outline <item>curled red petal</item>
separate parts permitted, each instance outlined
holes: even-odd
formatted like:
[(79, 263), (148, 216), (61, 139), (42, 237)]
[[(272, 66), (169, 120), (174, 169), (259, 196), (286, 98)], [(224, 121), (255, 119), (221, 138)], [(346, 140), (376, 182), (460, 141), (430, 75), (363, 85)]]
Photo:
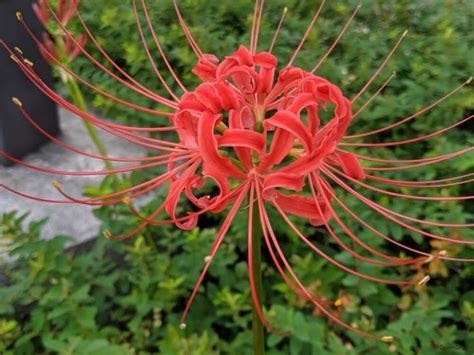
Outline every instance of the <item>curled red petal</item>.
[(282, 188), (295, 191), (301, 191), (304, 186), (304, 182), (305, 178), (304, 175), (299, 175), (288, 173), (275, 172), (266, 176), (263, 180), (262, 196), (267, 200), (272, 200), (276, 197), (278, 193), (275, 188)]
[(219, 146), (235, 147), (239, 147), (252, 149), (260, 154), (264, 152), (266, 142), (265, 138), (262, 134), (255, 131), (244, 129), (227, 129), (219, 140), (218, 142)]
[(323, 200), (317, 201), (319, 208), (316, 205), (315, 199), (299, 195), (286, 195), (276, 191), (270, 203), (278, 205), (283, 211), (309, 220), (312, 225), (317, 226), (322, 225), (330, 219), (332, 215), (329, 208)]
[(365, 179), (365, 173), (362, 167), (359, 162), (358, 158), (354, 154), (347, 152), (336, 152), (332, 155), (334, 155), (343, 169), (344, 173), (345, 173), (351, 177), (357, 179)]
[(215, 177), (219, 175), (226, 177), (245, 178), (245, 175), (232, 163), (230, 159), (222, 156), (218, 151), (218, 147), (217, 140), (214, 133), (214, 128), (216, 124), (220, 119), (220, 115), (215, 115), (208, 111), (204, 111), (199, 119), (198, 128), (198, 143), (203, 162), (203, 170), (204, 174)]
[(212, 81), (216, 81), (216, 75), (218, 59), (217, 57), (211, 54), (203, 54), (199, 59), (198, 63), (192, 70), (192, 72), (205, 82)]
[(295, 138), (299, 140), (304, 147), (308, 153), (311, 152), (313, 144), (312, 143), (312, 138), (307, 128), (304, 124), (298, 117), (295, 113), (289, 111), (281, 110), (271, 117), (271, 118), (264, 121), (263, 124), (265, 128), (272, 126), (282, 129), (292, 134)]

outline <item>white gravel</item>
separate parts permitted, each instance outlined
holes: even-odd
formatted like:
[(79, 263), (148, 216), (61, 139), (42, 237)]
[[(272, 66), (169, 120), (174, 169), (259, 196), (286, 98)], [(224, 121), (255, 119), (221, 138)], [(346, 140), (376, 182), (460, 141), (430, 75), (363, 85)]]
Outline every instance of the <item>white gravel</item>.
[[(70, 235), (78, 242), (86, 240), (97, 235), (99, 228), (99, 223), (92, 214), (90, 206), (41, 203), (20, 197), (0, 189), (0, 213), (16, 210), (20, 213), (31, 212), (27, 220), (36, 220), (48, 217), (49, 221), (43, 231), (43, 237), (51, 237), (57, 235)], [(99, 184), (103, 177), (85, 177), (63, 176), (42, 173), (20, 166), (6, 167), (0, 166), (0, 182), (14, 189), (25, 193), (47, 198), (62, 199), (58, 192), (52, 187), (52, 180), (58, 180), (62, 183), (63, 189), (74, 196), (80, 197), (85, 185)], [(30, 154), (23, 159), (28, 163), (39, 166), (69, 171), (99, 170), (103, 169), (103, 162), (98, 159), (94, 159), (79, 155), (66, 150), (51, 142), (42, 147), (36, 152)], [(88, 135), (81, 119), (64, 110), (59, 110), (62, 133), (58, 138), (71, 146), (95, 154), (95, 148)], [(146, 153), (138, 146), (131, 144), (127, 144), (113, 136), (101, 131), (100, 136), (111, 157), (133, 157), (142, 156)]]

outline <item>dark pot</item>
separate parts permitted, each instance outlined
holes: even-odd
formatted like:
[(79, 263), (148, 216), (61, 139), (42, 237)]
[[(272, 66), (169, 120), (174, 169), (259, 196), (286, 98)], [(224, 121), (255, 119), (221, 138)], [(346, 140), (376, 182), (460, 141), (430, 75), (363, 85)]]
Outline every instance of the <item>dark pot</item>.
[[(25, 110), (32, 116), (41, 127), (53, 135), (57, 135), (60, 131), (56, 106), (53, 102), (39, 91), (21, 72), (5, 50), (1, 47), (0, 52), (0, 149), (8, 154), (18, 158), (37, 149), (41, 145), (49, 140), (29, 124), (12, 102), (12, 97), (18, 97), (21, 101)], [(54, 86), (51, 75), (51, 69), (41, 56), (35, 44), (17, 20), (16, 12), (21, 11), (25, 20), (36, 35), (41, 35), (43, 30), (41, 25), (33, 13), (31, 6), (33, 2), (29, 0), (0, 0), (0, 37), (11, 47), (18, 46), (24, 53), (25, 57), (33, 61), (35, 70), (49, 86)], [(11, 163), (0, 157), (0, 162), (4, 164)]]

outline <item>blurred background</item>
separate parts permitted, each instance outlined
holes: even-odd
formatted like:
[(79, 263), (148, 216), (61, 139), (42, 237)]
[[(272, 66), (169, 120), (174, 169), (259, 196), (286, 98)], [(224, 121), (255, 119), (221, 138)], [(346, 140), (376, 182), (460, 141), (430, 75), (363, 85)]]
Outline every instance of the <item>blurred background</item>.
[[(73, 209), (30, 202), (1, 190), (0, 195), (0, 353), (5, 354), (244, 354), (251, 353), (251, 303), (247, 279), (245, 214), (239, 215), (215, 260), (191, 310), (185, 330), (179, 330), (179, 317), (200, 270), (194, 265), (201, 265), (223, 216), (203, 216), (197, 229), (187, 233), (170, 226), (150, 227), (128, 242), (113, 242), (101, 237), (105, 228), (116, 234), (132, 229), (138, 222), (125, 206)], [(313, 306), (295, 295), (277, 274), (268, 255), (264, 255), (264, 302), (270, 321), (279, 329), (291, 330), (291, 337), (267, 336), (268, 354), (473, 354), (474, 350), (474, 264), (435, 260), (412, 269), (369, 267), (352, 259), (327, 237), (324, 228), (300, 226), (323, 250), (354, 269), (389, 278), (412, 278), (429, 273), (432, 279), (426, 287), (399, 287), (383, 285), (356, 278), (321, 260), (296, 238), (276, 215), (273, 224), (281, 239), (281, 244), (298, 275), (317, 297), (342, 300), (337, 312), (344, 320), (365, 331), (393, 335), (398, 341), (388, 344), (366, 339), (341, 329), (321, 316)], [(373, 74), (405, 29), (410, 33), (385, 69), (358, 104), (357, 110), (395, 70), (397, 76), (352, 124), (349, 134), (371, 131), (414, 113), (463, 83), (474, 73), (474, 1), (452, 0), (442, 1), (366, 0), (344, 38), (317, 72), (337, 85), (351, 98)], [(159, 93), (165, 93), (157, 81), (141, 43), (130, 1), (116, 0), (81, 0), (79, 8), (85, 21), (107, 53), (140, 82)], [(252, 0), (207, 2), (202, 0), (180, 0), (182, 12), (200, 48), (221, 58), (232, 53), (239, 45), (249, 43), (253, 6)], [(287, 63), (320, 2), (309, 0), (268, 0), (264, 12), (258, 49), (266, 51), (285, 5), (289, 11), (274, 50), (281, 63)], [(199, 83), (191, 71), (196, 59), (180, 29), (171, 0), (147, 1), (161, 43), (179, 77), (190, 87)], [(393, 141), (420, 136), (440, 129), (474, 113), (474, 94), (471, 86), (463, 89), (436, 108), (410, 122), (367, 141)], [(310, 70), (330, 47), (359, 1), (329, 1), (294, 65)], [(391, 148), (363, 148), (357, 152), (386, 159), (414, 159), (432, 157), (474, 145), (474, 125), (470, 122), (435, 138), (409, 145)], [(407, 200), (366, 192), (375, 202), (412, 217), (450, 223), (472, 223), (474, 206), (469, 200), (444, 202)], [(432, 254), (446, 249), (451, 257), (472, 257), (472, 248), (452, 246), (414, 234), (381, 217), (342, 191), (337, 191), (351, 209), (386, 235)], [(382, 176), (402, 180), (427, 180), (474, 173), (473, 152), (454, 159), (408, 171), (393, 171)], [(0, 168), (0, 183), (43, 197), (58, 197), (50, 182), (56, 178), (15, 166)], [(118, 84), (80, 54), (68, 64), (74, 71), (106, 91), (146, 107), (157, 108), (153, 103)], [(155, 117), (125, 108), (82, 87), (89, 109), (102, 117), (136, 126), (154, 126)], [(27, 162), (73, 170), (97, 170), (102, 165), (83, 160), (51, 143), (25, 158)], [(115, 186), (112, 177), (101, 179), (67, 179), (63, 187), (76, 195), (98, 196), (112, 191)], [(61, 138), (73, 145), (94, 149), (85, 129), (72, 114), (60, 110)], [(366, 242), (390, 254), (401, 253), (353, 221), (346, 222)], [(147, 154), (123, 144), (101, 134), (111, 156)], [(426, 228), (448, 237), (474, 240), (474, 229)], [(446, 196), (474, 195), (473, 183), (425, 193)], [(126, 186), (144, 181), (160, 173), (157, 169), (127, 174), (120, 183)], [(157, 191), (142, 202), (141, 213), (146, 214), (161, 202), (166, 191)], [(56, 88), (66, 96), (69, 92), (55, 69)], [(67, 27), (80, 35), (82, 27), (74, 18)], [(98, 58), (103, 58), (89, 41), (85, 47)], [(149, 44), (153, 45), (151, 34), (145, 29)], [(168, 84), (180, 92), (171, 77)], [(333, 227), (347, 241), (340, 227)], [(157, 55), (158, 66), (164, 65)]]

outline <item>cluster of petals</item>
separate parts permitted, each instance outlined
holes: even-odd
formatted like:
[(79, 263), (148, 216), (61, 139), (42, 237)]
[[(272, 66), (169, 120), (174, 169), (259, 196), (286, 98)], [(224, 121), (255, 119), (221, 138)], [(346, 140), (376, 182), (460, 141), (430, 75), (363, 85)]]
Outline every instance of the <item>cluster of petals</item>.
[[(202, 170), (200, 175), (189, 176), (188, 185), (202, 178), (210, 178), (218, 184), (220, 194), (211, 200), (214, 206), (211, 210), (224, 208), (231, 200), (229, 192), (232, 180), (243, 182), (252, 179), (257, 179), (261, 185), (263, 198), (271, 203), (278, 203), (284, 211), (307, 219), (314, 225), (321, 225), (332, 215), (323, 198), (314, 199), (301, 194), (308, 174), (318, 171), (322, 163), (342, 167), (344, 172), (357, 179), (365, 177), (356, 156), (351, 153), (337, 152), (336, 148), (352, 119), (351, 102), (344, 96), (339, 88), (325, 79), (295, 67), (289, 66), (278, 72), (276, 57), (266, 51), (253, 55), (246, 47), (241, 46), (237, 51), (220, 62), (215, 56), (208, 54), (202, 56), (193, 71), (203, 82), (195, 90), (185, 93), (179, 103), (177, 112), (172, 119), (182, 144), (199, 151), (202, 159)], [(329, 104), (334, 105), (334, 116), (325, 124), (320, 123), (319, 112), (326, 109)], [(231, 148), (235, 159), (221, 155), (221, 150), (226, 147)], [(191, 198), (199, 204), (208, 204), (208, 200)], [(282, 194), (281, 188), (288, 192)]]
[[(193, 72), (202, 82), (191, 90), (185, 86), (171, 65), (155, 31), (145, 0), (132, 0), (132, 5), (143, 47), (158, 80), (169, 95), (161, 95), (150, 89), (117, 64), (91, 32), (77, 9), (77, 1), (60, 1), (56, 11), (47, 0), (40, 0), (35, 10), (40, 19), (55, 21), (75, 55), (81, 55), (118, 83), (165, 109), (151, 108), (114, 95), (77, 74), (61, 61), (48, 41), (36, 37), (19, 14), (18, 19), (48, 59), (81, 85), (122, 106), (156, 117), (156, 125), (149, 127), (128, 126), (101, 119), (71, 103), (46, 84), (18, 48), (12, 48), (0, 39), (0, 46), (8, 53), (32, 84), (57, 104), (100, 129), (123, 140), (124, 144), (133, 144), (149, 149), (152, 153), (145, 157), (107, 157), (78, 149), (50, 135), (31, 117), (19, 98), (12, 98), (24, 118), (61, 148), (87, 157), (111, 162), (121, 167), (96, 171), (64, 171), (33, 165), (0, 150), (0, 156), (37, 171), (55, 175), (86, 176), (118, 174), (147, 169), (159, 168), (165, 171), (147, 181), (100, 196), (87, 198), (71, 196), (57, 181), (54, 186), (62, 197), (58, 199), (30, 195), (0, 183), (1, 188), (17, 195), (43, 202), (103, 206), (125, 203), (137, 218), (139, 225), (117, 236), (105, 230), (107, 238), (123, 240), (138, 235), (149, 225), (173, 224), (184, 230), (194, 228), (203, 213), (227, 213), (204, 261), (204, 266), (183, 313), (183, 326), (192, 303), (237, 213), (243, 209), (248, 215), (248, 258), (250, 290), (256, 311), (264, 325), (272, 331), (257, 293), (253, 273), (253, 227), (257, 222), (261, 226), (262, 240), (277, 271), (292, 290), (337, 324), (358, 333), (386, 341), (394, 340), (389, 336), (374, 336), (342, 321), (332, 309), (340, 304), (316, 297), (299, 278), (280, 244), (280, 237), (273, 229), (269, 209), (277, 213), (299, 240), (320, 257), (339, 268), (358, 277), (381, 283), (403, 286), (425, 284), (430, 278), (400, 280), (377, 277), (352, 268), (331, 256), (301, 230), (295, 219), (325, 228), (328, 238), (354, 259), (379, 267), (420, 265), (434, 260), (468, 262), (474, 260), (450, 255), (444, 250), (434, 253), (418, 249), (383, 232), (350, 208), (342, 196), (344, 192), (391, 223), (427, 239), (462, 245), (473, 245), (474, 241), (452, 237), (441, 231), (474, 227), (474, 222), (450, 223), (412, 217), (370, 199), (365, 192), (381, 194), (392, 199), (432, 202), (472, 200), (474, 196), (426, 195), (409, 191), (431, 191), (473, 183), (474, 173), (433, 180), (397, 180), (383, 175), (395, 171), (406, 171), (451, 160), (474, 150), (471, 146), (443, 155), (401, 160), (359, 154), (356, 149), (364, 147), (377, 154), (377, 148), (400, 146), (433, 138), (472, 119), (471, 115), (447, 127), (429, 134), (392, 142), (369, 142), (365, 139), (383, 133), (415, 119), (433, 109), (470, 83), (469, 79), (440, 98), (411, 115), (372, 131), (347, 135), (348, 127), (384, 89), (395, 76), (391, 75), (358, 109), (352, 109), (376, 80), (405, 37), (404, 33), (365, 85), (350, 99), (332, 82), (315, 74), (347, 31), (359, 8), (355, 9), (334, 42), (312, 70), (304, 70), (292, 65), (322, 11), (325, 0), (321, 3), (288, 63), (281, 65), (271, 53), (286, 15), (285, 9), (268, 51), (257, 52), (264, 0), (256, 0), (249, 46), (241, 46), (231, 55), (222, 59), (202, 51), (185, 22), (177, 3), (173, 0), (178, 22), (197, 60)], [(149, 215), (142, 215), (134, 206), (134, 199), (154, 191), (169, 184), (166, 197)], [(382, 239), (396, 250), (390, 255), (362, 240), (352, 228), (356, 223), (378, 239)], [(65, 26), (74, 15), (83, 29), (84, 40), (78, 39)], [(149, 42), (144, 35), (147, 27), (164, 67), (158, 68)], [(179, 91), (172, 90), (162, 70), (169, 72)], [(86, 40), (102, 58), (97, 59), (83, 46)], [(344, 232), (345, 239), (337, 233), (335, 226)], [(206, 192), (209, 186), (213, 187), (211, 195)]]

